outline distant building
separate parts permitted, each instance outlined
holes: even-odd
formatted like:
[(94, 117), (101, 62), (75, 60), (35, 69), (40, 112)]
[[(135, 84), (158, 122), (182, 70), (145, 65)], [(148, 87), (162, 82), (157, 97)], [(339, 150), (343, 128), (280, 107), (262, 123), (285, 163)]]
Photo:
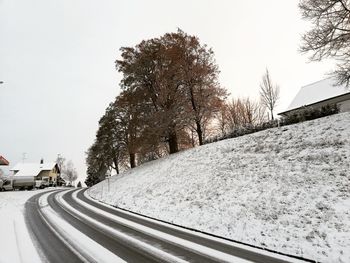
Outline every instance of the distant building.
[(0, 165), (9, 165), (9, 161), (7, 161), (4, 157), (0, 155)]
[(334, 104), (338, 106), (340, 112), (350, 111), (350, 89), (348, 89), (344, 86), (335, 85), (336, 81), (332, 78), (328, 78), (323, 80), (310, 84), (301, 88), (287, 109), (283, 112), (279, 113), (279, 115), (286, 116), (293, 114), (299, 110), (303, 108), (313, 108), (317, 109), (328, 104)]
[(53, 162), (49, 162), (45, 163), (42, 159), (40, 162), (36, 163), (19, 163), (9, 170), (14, 172), (14, 176), (34, 176), (36, 181), (37, 180), (41, 180), (44, 178), (48, 178), (50, 186), (51, 185), (61, 185), (62, 181), (61, 177), (60, 176), (60, 169), (57, 163)]

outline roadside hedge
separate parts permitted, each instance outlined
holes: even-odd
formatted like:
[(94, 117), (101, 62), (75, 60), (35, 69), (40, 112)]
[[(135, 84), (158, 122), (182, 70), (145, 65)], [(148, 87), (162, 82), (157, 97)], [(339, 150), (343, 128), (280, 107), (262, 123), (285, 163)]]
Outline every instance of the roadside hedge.
[(237, 127), (225, 134), (220, 136), (216, 136), (209, 138), (205, 140), (205, 144), (219, 141), (231, 138), (234, 138), (253, 133), (271, 128), (289, 125), (302, 122), (319, 118), (339, 113), (339, 107), (335, 104), (329, 104), (320, 108), (306, 107), (301, 108), (301, 109), (294, 113), (282, 118), (278, 120), (271, 121), (260, 124), (255, 125), (251, 124), (243, 126)]

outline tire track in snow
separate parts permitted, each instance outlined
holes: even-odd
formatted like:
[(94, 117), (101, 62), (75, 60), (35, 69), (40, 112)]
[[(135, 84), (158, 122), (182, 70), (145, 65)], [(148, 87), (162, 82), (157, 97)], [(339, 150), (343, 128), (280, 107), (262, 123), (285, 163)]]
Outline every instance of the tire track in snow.
[[(136, 231), (132, 231), (135, 233), (125, 233), (125, 227), (120, 224), (120, 227), (116, 226), (112, 227), (113, 224), (107, 223), (96, 219), (92, 216), (81, 212), (77, 209), (72, 206), (61, 197), (66, 193), (62, 193), (57, 195), (56, 196), (56, 200), (61, 204), (62, 208), (67, 209), (67, 211), (81, 220), (90, 224), (95, 228), (99, 229), (106, 234), (113, 237), (117, 240), (120, 240), (125, 243), (137, 250), (141, 251), (147, 255), (148, 254), (157, 262), (167, 262), (182, 263), (189, 262), (185, 256), (179, 255), (177, 253), (173, 253), (166, 249), (165, 250), (163, 242), (154, 243), (153, 238), (149, 237), (140, 237)], [(199, 256), (202, 261), (206, 259)], [(211, 262), (210, 260), (201, 262)], [(193, 255), (190, 252), (186, 254)]]
[(198, 254), (206, 257), (209, 259), (220, 262), (250, 262), (248, 261), (237, 257), (211, 248), (200, 245), (191, 241), (174, 236), (168, 234), (134, 222), (130, 221), (107, 212), (103, 210), (86, 203), (77, 198), (77, 190), (73, 194), (73, 200), (91, 211), (95, 212), (95, 213), (105, 217), (112, 221), (130, 228), (142, 233), (147, 234), (162, 241), (171, 243), (180, 247), (186, 250), (191, 251)]
[[(70, 249), (81, 261), (86, 262), (97, 262), (95, 263), (110, 262), (121, 263), (125, 261), (120, 258), (75, 228), (67, 222), (57, 213), (50, 207), (48, 201), (48, 196), (52, 194), (50, 193), (42, 195), (39, 199), (39, 204), (41, 212), (44, 218), (50, 226), (52, 231), (58, 236), (64, 245)], [(57, 194), (65, 193), (61, 192)]]
[[(287, 257), (247, 248), (224, 241), (185, 229), (178, 227), (170, 226), (163, 222), (159, 222), (110, 207), (88, 198), (84, 189), (51, 192), (45, 194), (37, 195), (35, 204), (41, 221), (45, 223), (46, 227), (55, 238), (59, 240), (58, 244), (74, 255), (74, 260), (67, 258), (67, 253), (63, 253), (59, 261), (57, 255), (52, 256), (50, 251), (42, 250), (48, 262), (169, 262), (238, 262), (303, 262), (292, 258), (288, 259)], [(242, 258), (242, 251), (247, 253)], [(45, 241), (41, 240), (41, 247)]]
[(237, 256), (256, 262), (315, 262), (310, 260), (286, 255), (276, 252), (240, 243), (230, 240), (191, 229), (186, 228), (159, 220), (145, 216), (112, 206), (98, 201), (92, 198), (88, 195), (87, 191), (83, 189), (75, 194), (76, 198), (84, 202), (115, 215), (136, 223), (141, 223), (146, 226), (165, 232), (177, 237), (184, 238), (188, 240), (222, 252)]

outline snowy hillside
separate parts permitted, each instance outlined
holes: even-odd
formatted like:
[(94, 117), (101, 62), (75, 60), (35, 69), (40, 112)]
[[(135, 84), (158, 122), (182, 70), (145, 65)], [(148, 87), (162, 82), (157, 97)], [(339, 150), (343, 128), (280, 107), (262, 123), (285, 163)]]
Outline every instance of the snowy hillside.
[(120, 176), (110, 178), (110, 188), (105, 181), (89, 189), (89, 195), (110, 204), (181, 225), (224, 236), (239, 241), (325, 262), (350, 262), (350, 113), (343, 113), (299, 124), (277, 128), (188, 150), (147, 164), (127, 172)]

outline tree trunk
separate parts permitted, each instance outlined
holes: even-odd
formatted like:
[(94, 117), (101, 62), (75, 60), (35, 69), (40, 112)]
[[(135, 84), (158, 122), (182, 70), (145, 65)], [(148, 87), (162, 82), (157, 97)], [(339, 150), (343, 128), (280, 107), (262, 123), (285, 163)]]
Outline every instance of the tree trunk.
[(273, 111), (271, 108), (271, 120), (273, 121), (274, 120)]
[(192, 107), (193, 110), (195, 115), (196, 115), (196, 131), (198, 135), (199, 145), (203, 145), (203, 133), (200, 121), (198, 121), (198, 113), (196, 103), (194, 97), (194, 95), (192, 87), (190, 87), (190, 95)]
[(115, 167), (116, 173), (119, 174), (119, 167), (117, 158), (113, 158), (113, 160)]
[(129, 154), (130, 160), (130, 167), (132, 168), (136, 167), (135, 157), (135, 153), (131, 153)]
[(203, 133), (201, 125), (199, 121), (196, 121), (196, 131), (198, 136), (199, 144), (199, 145), (203, 145)]
[(176, 131), (175, 133), (174, 131), (169, 134), (169, 141), (168, 139), (170, 154), (178, 152), (178, 145)]

